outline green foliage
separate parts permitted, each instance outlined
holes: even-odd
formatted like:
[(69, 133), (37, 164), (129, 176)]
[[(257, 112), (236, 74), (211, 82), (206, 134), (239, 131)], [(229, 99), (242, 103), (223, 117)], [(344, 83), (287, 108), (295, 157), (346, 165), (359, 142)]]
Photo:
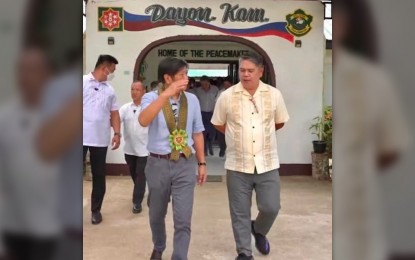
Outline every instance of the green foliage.
[(312, 130), (312, 134), (316, 135), (319, 141), (326, 141), (327, 144), (329, 148), (329, 151), (331, 151), (332, 137), (333, 128), (332, 127), (332, 108), (333, 107), (329, 106), (324, 107), (324, 108), (322, 116), (318, 116), (314, 118), (313, 119), (313, 124), (308, 129)]

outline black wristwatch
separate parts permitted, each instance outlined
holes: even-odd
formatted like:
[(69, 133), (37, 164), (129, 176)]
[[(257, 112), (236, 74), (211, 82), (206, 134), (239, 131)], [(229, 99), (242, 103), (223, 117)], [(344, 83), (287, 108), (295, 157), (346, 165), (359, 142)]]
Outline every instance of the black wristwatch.
[(200, 162), (199, 161), (198, 166), (206, 166), (206, 162)]
[(117, 135), (121, 138), (122, 137), (121, 133), (116, 133), (118, 132), (114, 133), (114, 136), (118, 136)]

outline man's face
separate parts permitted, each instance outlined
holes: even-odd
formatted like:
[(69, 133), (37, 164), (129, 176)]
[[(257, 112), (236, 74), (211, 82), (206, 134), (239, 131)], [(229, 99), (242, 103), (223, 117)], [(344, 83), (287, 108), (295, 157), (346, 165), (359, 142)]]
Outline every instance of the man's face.
[(187, 73), (188, 75), (188, 70), (185, 66), (184, 68), (182, 68), (179, 72), (175, 74), (173, 78), (174, 78), (174, 81), (181, 80), (189, 79), (188, 78)]
[(165, 74), (165, 80), (168, 85), (169, 85), (174, 82), (180, 80), (184, 80), (188, 79), (187, 73), (188, 75), (188, 69), (185, 67), (184, 67), (181, 69), (172, 77), (169, 75)]
[(136, 82), (132, 84), (131, 89), (131, 96), (133, 100), (139, 100), (144, 94), (145, 93), (143, 84), (141, 83), (143, 82)]
[(204, 89), (208, 89), (210, 85), (210, 82), (207, 80), (201, 80), (200, 84), (201, 82), (201, 87)]
[(246, 87), (250, 88), (255, 87), (259, 84), (260, 78), (262, 77), (263, 73), (263, 67), (257, 66), (256, 64), (249, 60), (242, 60), (239, 65), (239, 74), (240, 80), (243, 86)]
[(223, 84), (224, 89), (227, 89), (232, 86), (232, 83), (228, 81), (224, 81)]
[(34, 49), (25, 51), (20, 57), (17, 69), (17, 78), (18, 84), (22, 94), (27, 97), (34, 96), (38, 94), (44, 86), (49, 77), (50, 70), (49, 69), (45, 55), (42, 51)]
[(105, 80), (109, 80), (109, 76), (115, 72), (116, 68), (116, 64), (110, 63), (112, 64), (106, 64), (106, 66), (103, 66), (103, 67), (102, 71), (105, 77)]

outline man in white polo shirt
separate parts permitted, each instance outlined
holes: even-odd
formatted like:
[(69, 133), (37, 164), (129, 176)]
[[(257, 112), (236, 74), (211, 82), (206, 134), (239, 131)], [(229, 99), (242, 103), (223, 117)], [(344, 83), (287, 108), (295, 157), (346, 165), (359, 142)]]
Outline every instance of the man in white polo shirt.
[(142, 202), (144, 197), (146, 185), (145, 169), (148, 153), (147, 149), (148, 137), (148, 127), (143, 127), (139, 124), (138, 120), (141, 110), (141, 103), (142, 97), (145, 93), (145, 87), (141, 81), (132, 82), (131, 89), (131, 97), (133, 101), (125, 104), (119, 110), (122, 124), (123, 122), (124, 149), (125, 159), (128, 165), (130, 173), (134, 183), (134, 187), (132, 200), (133, 204), (132, 212), (135, 214), (142, 212)]
[[(270, 254), (270, 246), (266, 236), (273, 224), (280, 208), (279, 163), (277, 149), (276, 130), (280, 129), (289, 118), (282, 95), (279, 90), (260, 81), (264, 69), (263, 58), (253, 52), (239, 58), (239, 72), (240, 82), (222, 93), (217, 101), (211, 123), (221, 132), (225, 134), (227, 153), (225, 164), (227, 171), (227, 185), (232, 225), (238, 255), (236, 260), (253, 260), (251, 245), (251, 232), (254, 236), (256, 248), (264, 255)], [(259, 213), (255, 221), (251, 221), (251, 202), (253, 189), (255, 190)]]
[(91, 207), (92, 215), (91, 220), (92, 224), (98, 224), (102, 222), (101, 209), (106, 188), (105, 175), (106, 158), (108, 146), (110, 142), (111, 125), (114, 131), (114, 135), (111, 142), (113, 151), (120, 146), (120, 118), (117, 105), (115, 92), (109, 82), (112, 78), (118, 62), (112, 55), (100, 55), (97, 61), (94, 71), (88, 74), (83, 76), (83, 157), (84, 161), (88, 150), (90, 151), (91, 170), (93, 178), (93, 185), (91, 197)]

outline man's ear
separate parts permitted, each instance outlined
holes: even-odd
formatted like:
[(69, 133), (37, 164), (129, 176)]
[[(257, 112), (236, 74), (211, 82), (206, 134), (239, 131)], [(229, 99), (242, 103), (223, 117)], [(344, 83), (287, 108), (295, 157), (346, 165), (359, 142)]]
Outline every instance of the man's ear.
[(166, 74), (163, 75), (164, 80), (167, 85), (171, 84), (173, 81), (172, 77), (170, 75)]
[(264, 67), (260, 67), (260, 72), (261, 76), (259, 77), (262, 77), (264, 72)]

